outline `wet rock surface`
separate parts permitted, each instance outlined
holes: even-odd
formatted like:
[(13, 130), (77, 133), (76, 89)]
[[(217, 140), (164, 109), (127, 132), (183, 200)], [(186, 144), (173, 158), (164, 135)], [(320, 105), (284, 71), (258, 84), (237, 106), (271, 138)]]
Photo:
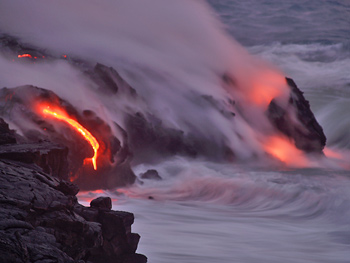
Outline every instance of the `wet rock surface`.
[(0, 262), (60, 262), (64, 263), (71, 262), (121, 262), (147, 262), (146, 257), (135, 253), (140, 236), (131, 232), (131, 226), (134, 221), (134, 217), (132, 213), (110, 210), (108, 198), (100, 198), (100, 200), (92, 201), (92, 207), (85, 207), (79, 204), (75, 195), (78, 189), (75, 185), (53, 177), (43, 172), (41, 168), (33, 164), (24, 164), (19, 162), (7, 160), (0, 160)]

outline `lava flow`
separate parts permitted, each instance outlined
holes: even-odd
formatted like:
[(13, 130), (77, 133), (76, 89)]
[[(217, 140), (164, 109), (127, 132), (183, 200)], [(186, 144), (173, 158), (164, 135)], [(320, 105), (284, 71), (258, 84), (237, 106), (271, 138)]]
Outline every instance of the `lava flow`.
[(59, 120), (61, 120), (67, 123), (82, 135), (86, 141), (88, 141), (92, 147), (94, 151), (94, 156), (91, 158), (94, 170), (98, 169), (97, 168), (97, 163), (96, 165), (97, 159), (97, 153), (99, 148), (99, 144), (95, 137), (85, 128), (76, 121), (67, 116), (65, 113), (60, 110), (53, 110), (49, 108), (51, 107), (44, 107), (41, 112), (45, 115), (49, 115)]
[(28, 57), (31, 58), (33, 57), (29, 54), (21, 54), (23, 55), (18, 55), (18, 58)]
[(270, 154), (288, 165), (298, 167), (304, 167), (308, 165), (307, 159), (306, 158), (303, 152), (295, 147), (295, 145), (286, 138), (282, 136), (272, 136), (268, 138), (267, 137), (264, 147), (266, 152)]

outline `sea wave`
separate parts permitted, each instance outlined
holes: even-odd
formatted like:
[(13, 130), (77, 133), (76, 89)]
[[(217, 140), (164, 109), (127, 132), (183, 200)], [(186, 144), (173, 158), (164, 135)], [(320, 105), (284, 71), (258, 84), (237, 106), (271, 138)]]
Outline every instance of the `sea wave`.
[(261, 215), (278, 216), (287, 215), (291, 217), (309, 219), (317, 217), (330, 216), (323, 214), (347, 206), (349, 195), (346, 190), (350, 185), (350, 179), (340, 171), (328, 171), (320, 169), (309, 169), (274, 171), (258, 168), (228, 164), (222, 164), (203, 162), (181, 158), (177, 158), (155, 165), (139, 165), (134, 168), (136, 175), (150, 168), (156, 168), (163, 179), (159, 181), (141, 179), (133, 186), (113, 191), (81, 193), (79, 199), (91, 199), (102, 194), (106, 194), (121, 201), (130, 198), (144, 200), (151, 199), (161, 203), (165, 202), (211, 204), (231, 206), (240, 211), (247, 211)]
[(346, 88), (350, 85), (350, 77), (347, 70), (350, 66), (350, 49), (349, 44), (342, 43), (326, 45), (318, 43), (308, 44), (283, 44), (278, 42), (267, 45), (258, 45), (249, 48), (250, 52), (264, 58), (280, 67), (288, 76), (292, 76), (303, 88), (317, 92), (316, 88), (321, 88), (321, 91), (334, 92), (336, 90), (344, 96), (345, 92), (350, 98), (350, 94)]

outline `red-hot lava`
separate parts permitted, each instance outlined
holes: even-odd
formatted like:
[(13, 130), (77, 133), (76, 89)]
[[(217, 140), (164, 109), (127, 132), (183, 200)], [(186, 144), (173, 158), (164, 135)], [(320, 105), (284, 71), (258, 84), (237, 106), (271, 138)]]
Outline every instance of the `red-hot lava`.
[(297, 167), (304, 167), (308, 165), (308, 162), (306, 157), (304, 153), (300, 150), (295, 147), (294, 143), (293, 143), (287, 138), (283, 136), (281, 136), (275, 135), (268, 138), (267, 138), (265, 144), (264, 142), (264, 147), (265, 151), (286, 164), (289, 165)]
[(28, 54), (21, 54), (23, 55), (18, 55), (18, 58), (25, 58), (23, 57), (33, 58), (32, 55)]
[(46, 116), (50, 116), (62, 121), (66, 122), (68, 124), (77, 131), (83, 136), (85, 140), (89, 142), (94, 151), (94, 155), (91, 159), (93, 166), (93, 167), (96, 171), (97, 167), (97, 156), (99, 147), (100, 147), (98, 142), (96, 138), (85, 128), (76, 121), (68, 116), (66, 113), (59, 109), (53, 109), (48, 106), (41, 107), (41, 108), (40, 112)]
[[(20, 54), (16, 57), (21, 58), (28, 58), (37, 60), (39, 58), (36, 56), (34, 56), (30, 54), (25, 53), (27, 54)], [(45, 58), (44, 54), (43, 56), (38, 57), (41, 58), (45, 59)]]

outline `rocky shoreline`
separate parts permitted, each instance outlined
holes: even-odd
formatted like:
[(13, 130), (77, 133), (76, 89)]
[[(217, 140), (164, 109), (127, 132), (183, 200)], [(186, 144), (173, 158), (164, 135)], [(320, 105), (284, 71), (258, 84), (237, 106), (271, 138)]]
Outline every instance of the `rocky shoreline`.
[[(0, 262), (9, 263), (35, 262), (40, 263), (60, 262), (65, 263), (75, 262), (84, 263), (96, 263), (100, 262), (109, 263), (143, 263), (148, 261), (146, 257), (136, 253), (140, 235), (131, 232), (131, 226), (135, 220), (132, 213), (111, 210), (111, 200), (107, 197), (93, 200), (90, 207), (85, 207), (78, 203), (76, 196), (79, 190), (76, 185), (50, 175), (57, 164), (50, 161), (50, 148), (46, 148), (46, 151), (41, 150), (40, 145), (27, 147), (25, 145), (15, 144), (14, 135), (5, 122), (1, 120), (0, 131), (2, 139), (0, 147), (1, 151), (0, 160)], [(15, 153), (17, 148), (20, 148), (20, 156)], [(54, 151), (59, 150), (53, 146)]]
[[(97, 107), (93, 110), (77, 103), (71, 105), (71, 98), (60, 96), (46, 86), (42, 87), (27, 85), (0, 89), (0, 116), (9, 121), (18, 132), (11, 130), (6, 122), (0, 118), (0, 254), (0, 262), (41, 262), (140, 263), (148, 261), (146, 257), (135, 253), (140, 236), (131, 232), (134, 217), (131, 213), (111, 211), (111, 199), (105, 198), (94, 200), (89, 208), (78, 204), (76, 196), (79, 190), (75, 183), (83, 190), (110, 189), (131, 185), (140, 179), (162, 180), (156, 170), (150, 170), (137, 177), (132, 169), (131, 163), (135, 164), (159, 162), (173, 156), (180, 156), (218, 162), (232, 162), (247, 158), (257, 158), (285, 161), (265, 148), (270, 138), (294, 143), (295, 147), (305, 153), (322, 156), (326, 141), (324, 133), (311, 110), (310, 105), (292, 79), (286, 78), (285, 83), (289, 88), (289, 96), (282, 100), (278, 95), (268, 102), (265, 110), (253, 104), (253, 111), (249, 108), (251, 104), (248, 93), (242, 93), (234, 75), (216, 73), (218, 83), (227, 95), (227, 99), (193, 90), (179, 97), (191, 104), (191, 109), (202, 114), (215, 116), (219, 121), (208, 122), (213, 129), (204, 124), (193, 125), (185, 118), (177, 123), (177, 117), (169, 122), (140, 94), (112, 67), (98, 63), (93, 63), (65, 55), (50, 55), (46, 51), (23, 44), (12, 36), (0, 34), (0, 49), (16, 66), (23, 65), (29, 68), (35, 64), (43, 66), (50, 63), (62, 64), (80, 75), (81, 80), (88, 83), (86, 91), (93, 92), (93, 100), (97, 99)], [(44, 114), (43, 107), (56, 109), (65, 113), (67, 118), (75, 121), (92, 133), (100, 147), (96, 149), (78, 132), (56, 119), (50, 119)], [(91, 164), (85, 166), (85, 161), (91, 162), (94, 151), (98, 152), (98, 169)], [(112, 118), (108, 119), (109, 108), (118, 113)], [(253, 136), (249, 134), (255, 130), (262, 130)], [(221, 125), (225, 125), (225, 131), (220, 131)]]

